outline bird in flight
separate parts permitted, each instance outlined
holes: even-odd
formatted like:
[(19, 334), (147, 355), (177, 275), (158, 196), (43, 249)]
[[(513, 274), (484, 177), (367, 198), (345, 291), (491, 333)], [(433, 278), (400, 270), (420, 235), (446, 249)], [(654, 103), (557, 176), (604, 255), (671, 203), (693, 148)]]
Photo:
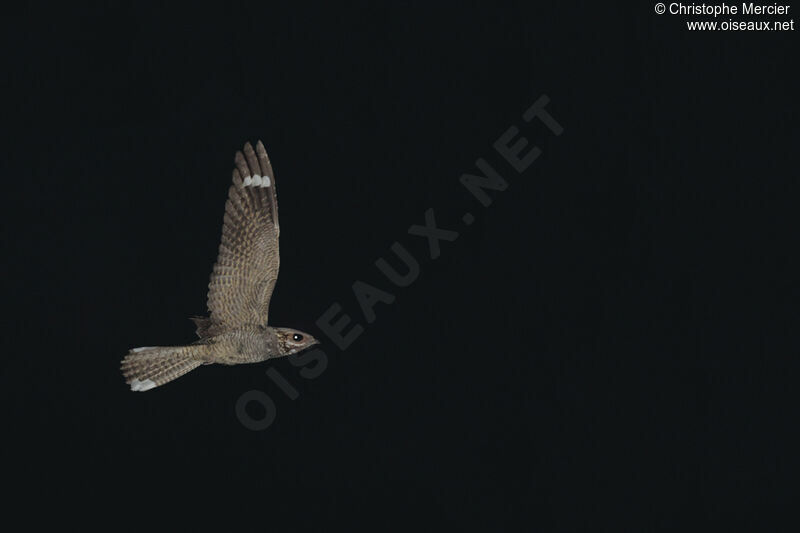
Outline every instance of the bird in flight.
[(278, 211), (273, 170), (263, 145), (260, 140), (254, 149), (249, 142), (235, 154), (235, 166), (226, 204), (221, 242), (217, 259), (210, 278), (207, 304), (210, 317), (194, 317), (199, 340), (187, 346), (161, 346), (132, 348), (122, 361), (121, 370), (132, 391), (147, 391), (177, 378), (204, 364), (219, 363), (229, 365), (253, 363), (297, 353), (319, 343), (312, 335), (293, 329), (268, 326), (269, 304), (279, 271), (279, 232)]

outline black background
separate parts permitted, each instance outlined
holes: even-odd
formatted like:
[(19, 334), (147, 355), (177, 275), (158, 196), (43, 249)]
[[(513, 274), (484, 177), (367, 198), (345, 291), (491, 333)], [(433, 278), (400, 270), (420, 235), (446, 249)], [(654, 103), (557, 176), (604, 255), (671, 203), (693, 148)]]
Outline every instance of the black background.
[[(181, 520), (223, 513), (229, 521), (273, 529), (279, 518), (294, 526), (345, 520), (363, 526), (411, 525), (609, 531), (678, 529), (724, 521), (761, 526), (793, 500), (781, 487), (796, 471), (797, 294), (797, 32), (688, 32), (681, 16), (657, 16), (648, 2), (624, 7), (606, 3), (522, 2), (469, 4), (307, 5), (242, 4), (172, 8), (139, 5), (17, 8), (6, 14), (3, 41), (8, 93), (3, 162), (5, 325), (1, 383), (6, 411), (6, 483), (20, 499), (39, 502), (45, 511), (27, 517), (90, 520), (111, 509), (115, 524), (157, 526), (165, 512)], [(192, 342), (191, 315), (204, 314), (208, 275), (216, 255), (234, 150), (262, 138), (274, 164), (281, 206), (281, 273), (269, 313), (273, 324), (296, 327), (323, 338), (329, 366), (311, 381), (286, 359), (258, 365), (203, 368), (147, 394), (130, 393), (118, 371), (120, 357), (133, 346)], [(317, 329), (316, 319), (335, 302), (356, 322), (365, 323), (350, 287), (358, 279), (396, 294), (350, 348), (342, 352)], [(392, 288), (373, 264), (397, 240), (420, 260), (421, 277), (407, 289)], [(458, 182), (482, 156), (510, 181), (488, 209), (480, 206)], [(262, 433), (245, 429), (233, 411), (240, 394), (253, 389), (265, 392), (276, 402), (276, 421)], [(491, 146), (513, 124), (543, 155), (519, 176)], [(432, 207), (439, 225), (462, 233), (432, 261), (425, 240), (406, 233)], [(557, 137), (536, 120), (527, 125), (520, 116), (543, 93), (565, 133)], [(300, 394), (292, 401), (266, 375), (269, 366), (278, 370)], [(469, 228), (460, 219), (467, 210), (477, 217)]]

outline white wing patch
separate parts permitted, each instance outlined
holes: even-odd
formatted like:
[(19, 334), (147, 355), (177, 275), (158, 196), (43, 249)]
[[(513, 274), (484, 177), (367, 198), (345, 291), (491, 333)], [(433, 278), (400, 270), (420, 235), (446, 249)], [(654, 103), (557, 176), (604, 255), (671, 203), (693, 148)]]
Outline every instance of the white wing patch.
[(271, 180), (269, 176), (261, 176), (257, 174), (251, 177), (246, 177), (243, 182), (243, 186), (246, 187), (250, 186), (262, 188), (271, 186)]
[(131, 350), (133, 353), (137, 353), (155, 348), (156, 347), (149, 346), (145, 346), (147, 347), (142, 347), (134, 348)]
[(141, 381), (135, 378), (131, 383), (131, 391), (146, 391), (155, 388), (156, 384), (152, 380), (148, 379)]

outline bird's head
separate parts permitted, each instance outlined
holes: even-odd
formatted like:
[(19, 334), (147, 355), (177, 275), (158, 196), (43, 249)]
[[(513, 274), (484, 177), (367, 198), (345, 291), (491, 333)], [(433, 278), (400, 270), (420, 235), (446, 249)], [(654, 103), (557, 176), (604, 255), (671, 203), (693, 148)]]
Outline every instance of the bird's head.
[(313, 336), (301, 331), (289, 328), (275, 328), (277, 335), (281, 352), (285, 356), (297, 353), (319, 343)]

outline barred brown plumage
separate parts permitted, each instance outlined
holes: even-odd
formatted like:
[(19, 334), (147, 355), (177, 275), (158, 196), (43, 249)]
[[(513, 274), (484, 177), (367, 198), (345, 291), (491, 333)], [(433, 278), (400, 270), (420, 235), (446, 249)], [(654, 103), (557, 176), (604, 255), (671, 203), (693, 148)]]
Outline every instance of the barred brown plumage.
[(239, 364), (257, 362), (298, 352), (318, 343), (311, 335), (288, 328), (268, 327), (269, 304), (279, 271), (279, 227), (275, 180), (270, 161), (262, 143), (258, 141), (255, 151), (249, 142), (235, 156), (235, 166), (225, 208), (223, 230), (217, 259), (211, 274), (208, 295), (209, 317), (194, 317), (200, 339), (191, 345), (172, 347), (146, 347), (131, 350), (122, 361), (123, 375), (133, 391), (146, 391), (177, 378), (203, 364)]

